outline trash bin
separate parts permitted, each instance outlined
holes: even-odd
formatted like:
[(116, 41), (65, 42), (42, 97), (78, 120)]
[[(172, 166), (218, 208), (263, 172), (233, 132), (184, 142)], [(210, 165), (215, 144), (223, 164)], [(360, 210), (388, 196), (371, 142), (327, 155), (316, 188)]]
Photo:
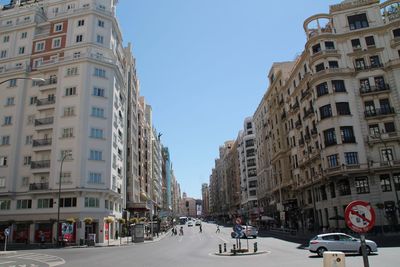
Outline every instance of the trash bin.
[(328, 251), (323, 253), (323, 267), (345, 267), (345, 254), (341, 252), (332, 252)]

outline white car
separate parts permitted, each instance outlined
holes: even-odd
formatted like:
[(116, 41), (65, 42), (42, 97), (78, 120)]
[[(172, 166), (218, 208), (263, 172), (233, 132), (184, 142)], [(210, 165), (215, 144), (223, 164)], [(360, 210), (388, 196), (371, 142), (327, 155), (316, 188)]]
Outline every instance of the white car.
[[(343, 233), (329, 233), (325, 234), (321, 234), (316, 236), (309, 241), (309, 245), (308, 250), (313, 253), (317, 253), (322, 258), (324, 251), (341, 251), (347, 253), (351, 252), (354, 253), (361, 253), (361, 242), (359, 239)], [(376, 242), (370, 240), (366, 240), (366, 248), (367, 254), (378, 251)]]
[(196, 220), (195, 224), (196, 226), (200, 226), (201, 225), (201, 221), (200, 220)]
[(194, 225), (193, 222), (194, 221), (188, 221), (188, 222), (187, 226), (190, 227), (192, 227)]

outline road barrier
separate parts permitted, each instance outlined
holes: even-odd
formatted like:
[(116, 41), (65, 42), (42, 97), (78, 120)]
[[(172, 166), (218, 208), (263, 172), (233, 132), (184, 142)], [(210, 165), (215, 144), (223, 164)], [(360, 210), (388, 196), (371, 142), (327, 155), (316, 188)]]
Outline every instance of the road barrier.
[(227, 252), (226, 245), (226, 243), (224, 243), (224, 252)]
[(233, 254), (236, 255), (236, 246), (237, 245), (233, 244)]
[(222, 251), (222, 246), (223, 245), (219, 244), (219, 252), (221, 255)]
[(257, 252), (258, 248), (257, 242), (255, 242), (254, 245), (254, 253)]

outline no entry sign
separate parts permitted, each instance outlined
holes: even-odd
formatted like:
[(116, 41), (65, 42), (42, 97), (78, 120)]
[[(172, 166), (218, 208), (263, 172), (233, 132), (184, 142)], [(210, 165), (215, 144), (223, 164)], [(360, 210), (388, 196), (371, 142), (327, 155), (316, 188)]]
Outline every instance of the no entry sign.
[(346, 207), (345, 212), (345, 220), (348, 227), (355, 232), (360, 233), (365, 233), (371, 230), (375, 224), (375, 214), (374, 210), (370, 204), (370, 203), (363, 201), (358, 200), (352, 202)]

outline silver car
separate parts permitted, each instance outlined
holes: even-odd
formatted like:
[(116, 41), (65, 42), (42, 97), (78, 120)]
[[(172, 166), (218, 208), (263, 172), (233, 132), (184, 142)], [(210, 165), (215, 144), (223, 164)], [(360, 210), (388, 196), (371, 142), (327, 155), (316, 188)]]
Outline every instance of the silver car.
[[(325, 251), (339, 251), (347, 253), (352, 252), (352, 253), (356, 252), (361, 254), (361, 243), (360, 239), (351, 236), (343, 233), (329, 233), (325, 234), (321, 234), (316, 236), (310, 240), (308, 250), (313, 253), (317, 253), (321, 257)], [(366, 248), (367, 254), (378, 251), (376, 242), (370, 240), (366, 240)]]

